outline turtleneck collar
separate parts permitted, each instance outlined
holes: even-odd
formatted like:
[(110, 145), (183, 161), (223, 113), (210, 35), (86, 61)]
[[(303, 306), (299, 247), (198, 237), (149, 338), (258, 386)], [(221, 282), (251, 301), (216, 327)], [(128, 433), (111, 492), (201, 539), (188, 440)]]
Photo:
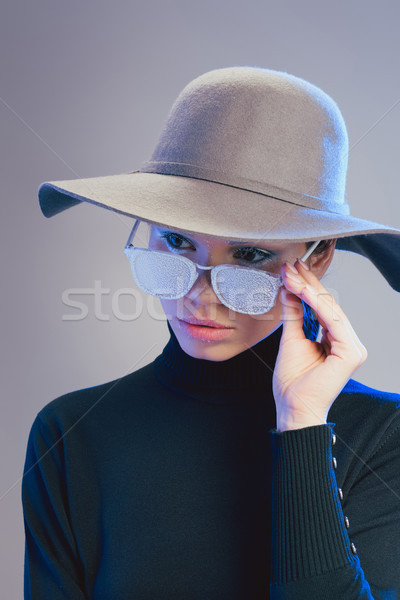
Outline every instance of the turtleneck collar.
[(168, 321), (166, 322), (171, 336), (162, 353), (154, 360), (154, 367), (158, 379), (168, 387), (178, 392), (202, 401), (215, 404), (243, 404), (264, 402), (273, 400), (272, 389), (272, 377), (282, 332), (282, 325), (271, 334), (250, 348), (225, 361), (216, 361), (194, 358), (187, 354), (181, 347)]

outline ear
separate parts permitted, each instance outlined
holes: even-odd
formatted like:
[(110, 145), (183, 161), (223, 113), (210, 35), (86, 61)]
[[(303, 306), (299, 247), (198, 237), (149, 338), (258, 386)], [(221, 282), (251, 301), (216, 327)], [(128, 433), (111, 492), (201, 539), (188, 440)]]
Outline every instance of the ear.
[(315, 275), (319, 278), (320, 280), (327, 270), (333, 259), (335, 249), (336, 245), (337, 239), (334, 239), (330, 246), (320, 254), (312, 254), (309, 259), (309, 264), (310, 268)]

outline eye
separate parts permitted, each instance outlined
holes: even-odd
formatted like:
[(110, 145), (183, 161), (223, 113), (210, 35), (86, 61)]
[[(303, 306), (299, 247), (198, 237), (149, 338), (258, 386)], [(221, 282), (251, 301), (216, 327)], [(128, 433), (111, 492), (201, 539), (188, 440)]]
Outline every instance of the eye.
[[(183, 249), (185, 250), (188, 248), (182, 248), (180, 244), (184, 241), (185, 241), (185, 238), (178, 234), (171, 232), (164, 232), (160, 237), (166, 240), (167, 245), (173, 250), (179, 250)], [(191, 243), (186, 240), (189, 245)]]
[[(260, 264), (272, 260), (276, 258), (274, 254), (266, 250), (264, 250), (254, 247), (243, 247), (236, 250), (233, 256), (244, 263), (251, 264)], [(195, 249), (189, 240), (188, 240), (179, 234), (172, 232), (163, 232), (160, 237), (165, 240), (169, 248), (173, 251), (185, 251), (189, 249)], [(256, 260), (252, 260), (256, 256), (260, 257)], [(184, 242), (189, 245), (182, 246)]]
[[(249, 263), (262, 263), (266, 261), (274, 259), (274, 255), (267, 251), (262, 250), (255, 247), (243, 247), (245, 248), (240, 248), (237, 252), (243, 256), (239, 259)], [(256, 255), (260, 257), (258, 260), (252, 260), (250, 259)]]

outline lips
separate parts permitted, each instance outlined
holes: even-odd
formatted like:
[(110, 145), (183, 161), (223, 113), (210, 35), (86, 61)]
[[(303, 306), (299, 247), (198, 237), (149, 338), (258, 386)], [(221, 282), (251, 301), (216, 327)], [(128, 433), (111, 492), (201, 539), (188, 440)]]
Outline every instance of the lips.
[(179, 319), (187, 323), (194, 325), (223, 329), (231, 329), (231, 327), (229, 326), (224, 325), (214, 321), (206, 319), (197, 319), (190, 317), (183, 319)]
[[(216, 322), (212, 321), (200, 320), (201, 325), (190, 323), (184, 320), (178, 319), (179, 325), (183, 332), (191, 338), (206, 342), (219, 342), (232, 335), (234, 331), (234, 328), (223, 326), (215, 326)], [(205, 325), (205, 323), (211, 323), (214, 325)]]

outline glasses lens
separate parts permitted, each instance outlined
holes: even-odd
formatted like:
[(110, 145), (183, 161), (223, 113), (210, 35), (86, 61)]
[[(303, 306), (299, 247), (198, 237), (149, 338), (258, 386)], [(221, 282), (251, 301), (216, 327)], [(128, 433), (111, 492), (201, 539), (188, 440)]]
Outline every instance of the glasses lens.
[(167, 299), (175, 299), (181, 297), (186, 294), (190, 286), (192, 273), (188, 262), (177, 256), (160, 251), (128, 247), (125, 252), (130, 261), (133, 276), (138, 286), (145, 292), (157, 297)]
[(236, 266), (226, 266), (224, 265), (215, 269), (212, 275), (214, 289), (221, 301), (230, 308), (235, 311), (248, 314), (262, 314), (267, 312), (274, 306), (279, 288), (282, 282), (281, 275), (268, 273), (259, 270)]
[[(279, 289), (282, 283), (281, 276), (256, 269), (231, 265), (218, 265), (212, 270), (211, 274), (213, 289), (222, 303), (236, 312), (248, 314), (262, 314), (268, 312), (274, 306)], [(132, 271), (135, 282), (143, 291), (157, 297), (165, 299), (175, 299), (183, 297), (191, 288), (196, 278), (196, 270), (191, 260), (181, 256), (176, 256), (168, 252), (131, 247), (125, 248), (125, 253), (130, 261)]]

